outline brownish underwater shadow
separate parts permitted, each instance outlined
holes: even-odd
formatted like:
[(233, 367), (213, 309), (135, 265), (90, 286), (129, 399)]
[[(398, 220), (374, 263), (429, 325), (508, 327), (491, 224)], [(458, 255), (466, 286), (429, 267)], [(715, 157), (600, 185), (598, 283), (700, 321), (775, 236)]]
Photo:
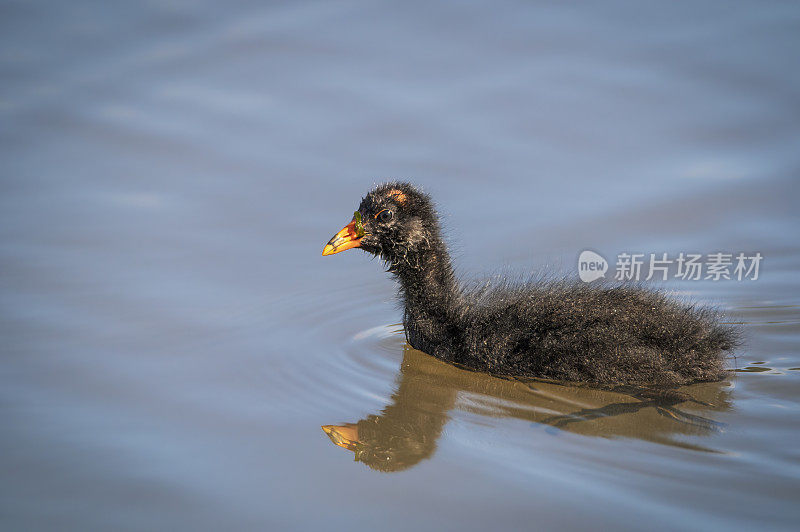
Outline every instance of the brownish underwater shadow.
[(387, 472), (407, 469), (433, 455), (439, 437), (453, 408), (495, 418), (515, 418), (546, 426), (549, 431), (559, 429), (586, 436), (634, 438), (707, 452), (716, 451), (683, 441), (680, 437), (710, 435), (720, 430), (725, 425), (706, 416), (731, 409), (730, 388), (725, 382), (698, 384), (676, 388), (655, 388), (632, 386), (602, 387), (500, 378), (455, 367), (406, 345), (399, 375), (399, 386), (391, 398), (392, 402), (378, 414), (370, 415), (358, 422), (321, 427), (333, 443), (354, 453), (355, 459), (374, 469)]

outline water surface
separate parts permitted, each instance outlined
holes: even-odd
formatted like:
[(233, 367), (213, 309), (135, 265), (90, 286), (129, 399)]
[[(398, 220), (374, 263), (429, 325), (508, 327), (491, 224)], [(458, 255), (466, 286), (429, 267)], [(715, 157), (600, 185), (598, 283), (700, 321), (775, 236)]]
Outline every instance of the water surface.
[[(694, 2), (686, 5), (479, 3), (412, 2), (394, 6), (354, 2), (270, 2), (4, 3), (0, 20), (0, 156), (3, 168), (0, 201), (0, 320), (3, 360), (0, 370), (0, 522), (9, 530), (294, 529), (478, 530), (507, 528), (710, 529), (791, 529), (800, 517), (800, 314), (798, 216), (800, 149), (800, 9), (790, 3)], [(746, 340), (724, 382), (689, 385), (664, 398), (633, 389), (614, 390), (503, 380), (451, 367), (405, 345), (392, 281), (359, 250), (322, 258), (322, 245), (344, 224), (372, 183), (391, 177), (413, 180), (438, 200), (460, 276), (553, 271), (575, 275), (576, 256), (586, 248), (602, 253), (759, 252), (765, 257), (758, 281), (668, 281), (659, 285), (684, 298), (719, 307), (744, 330)], [(336, 446), (320, 427), (358, 425), (365, 442), (354, 453)]]

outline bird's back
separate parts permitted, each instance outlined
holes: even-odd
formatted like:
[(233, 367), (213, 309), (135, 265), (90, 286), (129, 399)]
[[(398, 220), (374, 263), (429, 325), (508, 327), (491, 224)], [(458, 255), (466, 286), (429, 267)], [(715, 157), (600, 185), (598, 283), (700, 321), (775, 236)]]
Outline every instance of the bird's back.
[(503, 283), (464, 290), (448, 331), (438, 330), (431, 334), (418, 334), (416, 347), (438, 356), (478, 370), (499, 374), (603, 383), (681, 384), (690, 382), (720, 380), (724, 375), (724, 352), (736, 346), (736, 330), (720, 323), (719, 313), (684, 304), (659, 292), (628, 285), (598, 286), (566, 281), (551, 281), (522, 284)]

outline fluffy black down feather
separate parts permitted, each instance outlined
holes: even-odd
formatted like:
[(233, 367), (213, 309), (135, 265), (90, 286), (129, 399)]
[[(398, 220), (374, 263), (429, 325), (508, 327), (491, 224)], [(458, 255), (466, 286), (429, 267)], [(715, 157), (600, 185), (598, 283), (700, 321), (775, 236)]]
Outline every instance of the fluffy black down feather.
[[(410, 345), (434, 356), (478, 370), (496, 374), (600, 383), (683, 384), (698, 381), (716, 381), (725, 377), (724, 353), (737, 346), (737, 334), (734, 328), (720, 324), (720, 315), (712, 310), (684, 304), (661, 293), (636, 286), (596, 286), (571, 281), (546, 281), (513, 285), (506, 282), (494, 286), (462, 291), (445, 320), (424, 319), (412, 309), (406, 309), (404, 324)], [(427, 297), (441, 297), (436, 287), (429, 287)]]

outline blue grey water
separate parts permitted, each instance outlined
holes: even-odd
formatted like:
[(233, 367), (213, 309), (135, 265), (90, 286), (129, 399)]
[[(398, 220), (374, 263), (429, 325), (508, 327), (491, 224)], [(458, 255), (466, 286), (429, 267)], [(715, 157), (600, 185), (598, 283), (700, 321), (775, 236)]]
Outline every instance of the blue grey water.
[[(0, 332), (0, 525), (4, 530), (305, 529), (344, 530), (629, 529), (791, 529), (800, 517), (800, 217), (800, 7), (794, 2), (402, 2), (5, 2), (0, 5)], [(612, 261), (620, 253), (761, 253), (759, 279), (649, 282), (682, 297), (721, 309), (746, 332), (727, 381), (682, 388), (692, 399), (671, 409), (636, 402), (621, 394), (553, 385), (529, 387), (460, 371), (405, 347), (392, 280), (359, 250), (322, 258), (322, 245), (348, 220), (366, 190), (384, 178), (405, 178), (424, 187), (438, 202), (460, 275), (560, 272), (577, 277), (577, 254), (590, 248)], [(333, 444), (319, 426), (397, 416), (422, 444), (395, 469), (385, 473)]]

